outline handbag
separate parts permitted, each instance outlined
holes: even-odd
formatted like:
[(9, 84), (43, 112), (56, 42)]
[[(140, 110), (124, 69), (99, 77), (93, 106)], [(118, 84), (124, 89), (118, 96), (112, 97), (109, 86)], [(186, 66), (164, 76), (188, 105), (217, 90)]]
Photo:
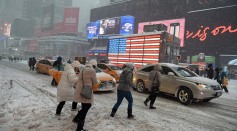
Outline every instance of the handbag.
[(91, 99), (92, 93), (92, 88), (90, 86), (86, 85), (84, 85), (83, 76), (83, 69), (82, 72), (82, 81), (83, 85), (82, 89), (81, 96), (85, 97), (87, 99)]
[(154, 83), (155, 79), (156, 79), (157, 73), (156, 74), (151, 85), (151, 92), (154, 93), (159, 93), (159, 83)]

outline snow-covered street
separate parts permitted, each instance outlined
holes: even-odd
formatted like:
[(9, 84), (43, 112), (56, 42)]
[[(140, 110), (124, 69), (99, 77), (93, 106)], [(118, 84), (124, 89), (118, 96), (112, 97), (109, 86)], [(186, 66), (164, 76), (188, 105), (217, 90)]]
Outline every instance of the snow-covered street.
[[(220, 98), (214, 99), (209, 102), (203, 103), (205, 102), (194, 103), (188, 106), (181, 105), (176, 99), (166, 96), (159, 96), (155, 104), (157, 108), (156, 110), (151, 110), (144, 106), (143, 102), (147, 96), (147, 94), (142, 94), (135, 91), (132, 91), (134, 102), (133, 108), (134, 120), (127, 119), (127, 101), (124, 100), (114, 118), (109, 116), (112, 108), (116, 101), (116, 91), (112, 92), (95, 93), (95, 101), (88, 113), (85, 124), (85, 129), (92, 131), (161, 131), (159, 130), (168, 131), (196, 131), (217, 130), (224, 131), (237, 130), (237, 80), (230, 80), (228, 88), (229, 92), (228, 94), (224, 92)], [(59, 121), (55, 116), (56, 107), (58, 103), (56, 99), (56, 88), (50, 85), (52, 77), (46, 75), (38, 74), (34, 71), (30, 71), (27, 65), (23, 62), (16, 63), (5, 61), (0, 61), (0, 112), (0, 131), (25, 131), (29, 130), (46, 131), (76, 131), (76, 125), (72, 122), (75, 112), (71, 112), (71, 102), (66, 102), (66, 103), (62, 111), (62, 116)], [(80, 103), (77, 107), (80, 108)]]

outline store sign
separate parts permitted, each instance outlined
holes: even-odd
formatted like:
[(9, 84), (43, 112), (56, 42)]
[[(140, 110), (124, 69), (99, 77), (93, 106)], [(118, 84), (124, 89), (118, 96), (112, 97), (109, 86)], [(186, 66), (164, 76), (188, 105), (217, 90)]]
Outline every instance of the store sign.
[(196, 31), (190, 32), (192, 31), (188, 31), (186, 32), (186, 36), (187, 40), (189, 38), (193, 39), (197, 38), (198, 39), (202, 42), (206, 40), (207, 38), (208, 37), (215, 36), (227, 33), (237, 33), (237, 28), (234, 28), (230, 25), (226, 25), (228, 26), (219, 26), (214, 28), (201, 26), (199, 27), (201, 28)]

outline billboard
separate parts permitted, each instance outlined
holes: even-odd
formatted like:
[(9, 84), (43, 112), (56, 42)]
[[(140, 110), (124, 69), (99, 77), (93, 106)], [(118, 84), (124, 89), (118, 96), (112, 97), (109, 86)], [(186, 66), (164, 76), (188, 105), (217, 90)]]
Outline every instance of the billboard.
[(158, 63), (160, 58), (161, 39), (161, 35), (159, 34), (155, 34), (157, 35), (151, 35), (135, 36), (123, 38), (119, 38), (111, 39), (109, 40), (108, 53), (108, 57), (112, 64), (114, 64), (118, 66), (122, 66), (124, 63), (128, 62), (132, 62), (139, 68), (145, 65), (152, 63)]
[(19, 18), (15, 18), (11, 26), (10, 35), (12, 37), (26, 38), (30, 38), (33, 37), (34, 33), (34, 25), (33, 21), (32, 21), (28, 19)]
[(185, 19), (183, 18), (179, 19), (175, 19), (167, 20), (156, 21), (148, 22), (139, 23), (138, 28), (138, 33), (142, 33), (144, 29), (144, 26), (147, 25), (163, 24), (167, 26), (167, 32), (170, 32), (168, 33), (173, 34), (181, 40), (180, 43), (180, 47), (183, 47), (184, 46), (184, 42), (185, 28)]
[(120, 34), (125, 35), (133, 34), (134, 30), (134, 17), (132, 16), (123, 16), (121, 17), (120, 30)]
[(100, 20), (100, 29), (99, 34), (101, 35), (114, 34), (118, 34), (120, 31), (119, 32), (120, 28), (120, 17), (114, 17), (116, 18), (111, 18)]
[[(186, 19), (186, 37), (185, 42), (186, 40), (185, 49), (189, 55), (193, 55), (197, 54), (200, 52), (202, 52), (210, 56), (214, 56), (218, 58), (220, 54), (236, 55), (237, 46), (236, 42), (237, 30), (237, 16), (236, 18), (237, 7), (235, 6), (231, 6), (233, 7), (219, 8), (204, 10), (191, 11), (187, 14)], [(216, 59), (216, 63), (219, 64), (219, 63), (224, 64), (219, 60), (221, 59)]]
[(87, 33), (87, 39), (92, 39), (93, 37), (97, 37), (99, 34), (100, 25), (100, 21), (96, 21), (98, 22), (91, 22), (86, 25)]
[(41, 30), (44, 31), (53, 29), (54, 19), (54, 11), (55, 5), (53, 4), (50, 5), (45, 7), (44, 6), (42, 10), (41, 23)]
[(64, 15), (63, 24), (62, 28), (63, 32), (72, 33), (78, 32), (78, 28), (79, 12), (79, 8), (64, 8)]

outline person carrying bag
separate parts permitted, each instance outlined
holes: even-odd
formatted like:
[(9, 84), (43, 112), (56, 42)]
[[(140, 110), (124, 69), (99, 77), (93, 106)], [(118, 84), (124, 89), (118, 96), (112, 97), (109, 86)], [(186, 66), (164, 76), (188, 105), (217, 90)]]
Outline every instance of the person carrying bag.
[(144, 103), (146, 107), (149, 101), (150, 101), (150, 105), (149, 109), (155, 109), (157, 108), (153, 106), (155, 102), (158, 92), (159, 94), (159, 89), (161, 81), (161, 75), (160, 70), (161, 72), (162, 68), (159, 64), (155, 64), (157, 65), (154, 65), (154, 70), (150, 72), (149, 79), (150, 81), (153, 80), (151, 84), (151, 92), (149, 96), (148, 96), (144, 102)]
[[(77, 123), (77, 131), (79, 131), (83, 130), (85, 120), (87, 113), (91, 106), (94, 101), (94, 99), (92, 87), (98, 83), (97, 77), (96, 76), (96, 72), (95, 68), (97, 67), (97, 61), (95, 60), (90, 60), (88, 64), (84, 67), (82, 73), (79, 74), (79, 76), (78, 83), (77, 83), (74, 95), (74, 101), (80, 103), (81, 103), (81, 107), (82, 107), (80, 111), (78, 111), (78, 113), (74, 118), (72, 121), (76, 123)], [(88, 97), (83, 92), (85, 91), (91, 93), (91, 95), (92, 96)]]

